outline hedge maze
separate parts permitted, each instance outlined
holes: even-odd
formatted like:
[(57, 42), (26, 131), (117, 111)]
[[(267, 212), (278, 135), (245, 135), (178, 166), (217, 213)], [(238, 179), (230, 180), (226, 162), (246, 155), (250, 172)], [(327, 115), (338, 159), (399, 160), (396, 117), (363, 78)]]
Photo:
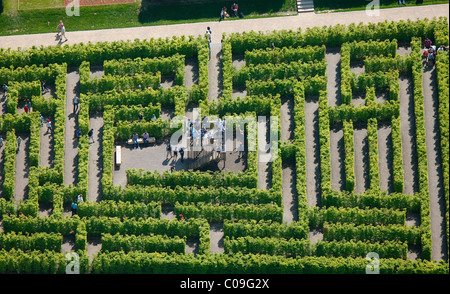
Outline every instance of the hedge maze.
[[(0, 181), (0, 273), (65, 273), (72, 259), (67, 253), (76, 251), (81, 273), (366, 273), (369, 252), (379, 255), (380, 273), (448, 273), (448, 103), (448, 51), (438, 51), (434, 68), (436, 116), (429, 119), (425, 94), (429, 90), (422, 61), (423, 39), (429, 38), (437, 45), (448, 45), (448, 19), (434, 19), (316, 28), (295, 31), (251, 32), (224, 35), (222, 41), (222, 96), (216, 100), (209, 99), (208, 63), (210, 58), (207, 39), (200, 36), (127, 42), (116, 42), (0, 51), (0, 84), (9, 84), (7, 98), (2, 100), (0, 135), (3, 139)], [(172, 120), (180, 116), (195, 122), (192, 109), (198, 109), (211, 120), (226, 119), (226, 127), (237, 132), (227, 142), (235, 142), (243, 117), (244, 152), (233, 150), (220, 159), (226, 167), (231, 162), (244, 162), (244, 170), (210, 169), (189, 170), (177, 159), (166, 160), (166, 143), (188, 120)], [(136, 148), (126, 142), (136, 133), (141, 136), (146, 131), (156, 142)], [(79, 194), (83, 197), (74, 215), (69, 209)], [(117, 146), (122, 146), (124, 164), (117, 166)], [(429, 177), (437, 177), (443, 184), (437, 189), (430, 186)], [(430, 170), (430, 156), (436, 156), (439, 168)], [(436, 120), (438, 128), (431, 130), (425, 125), (428, 119)], [(33, 110), (26, 114), (21, 108), (30, 100)], [(93, 127), (97, 133), (93, 144), (87, 135)], [(446, 210), (445, 218), (439, 220), (436, 209)], [(72, 108), (74, 96), (80, 99), (79, 109)], [(437, 203), (433, 195), (436, 191), (445, 201)], [(44, 80), (50, 90), (43, 93), (41, 86)], [(196, 73), (190, 72), (189, 62), (195, 64)], [(76, 128), (82, 135), (71, 140)], [(47, 119), (51, 120), (53, 128), (47, 131)], [(399, 54), (401, 45), (407, 47), (406, 53)], [(432, 152), (427, 142), (435, 143)], [(434, 229), (437, 221), (442, 231)], [(18, 135), (24, 140), (17, 145)], [(339, 78), (330, 78), (331, 71)]]

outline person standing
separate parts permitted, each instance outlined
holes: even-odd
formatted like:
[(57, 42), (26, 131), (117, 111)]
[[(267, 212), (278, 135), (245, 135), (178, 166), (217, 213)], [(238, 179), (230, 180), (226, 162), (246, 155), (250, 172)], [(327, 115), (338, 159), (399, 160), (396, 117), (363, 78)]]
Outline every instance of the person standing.
[(21, 136), (19, 135), (17, 138), (17, 151), (19, 151), (22, 140)]
[(56, 36), (59, 36), (62, 31), (62, 29), (64, 25), (62, 21), (61, 19), (57, 27), (58, 28), (58, 32), (57, 32)]
[(169, 155), (171, 159), (172, 155), (172, 148), (169, 142), (166, 148), (167, 153), (166, 155), (166, 159), (170, 158), (169, 157)]
[(174, 160), (176, 161), (177, 160), (178, 152), (178, 147), (175, 147), (174, 152)]
[(51, 122), (50, 119), (47, 119), (47, 133), (50, 132), (51, 132), (52, 128)]
[(238, 15), (238, 8), (239, 8), (237, 4), (235, 3), (233, 3), (231, 7), (231, 13), (232, 17), (237, 17)]
[(65, 31), (65, 27), (66, 26), (62, 25), (61, 32), (61, 37), (64, 36), (66, 42), (68, 40), (65, 34), (66, 30)]
[(41, 83), (42, 93), (46, 93), (48, 90), (47, 86), (46, 85), (45, 81), (44, 81)]
[(79, 100), (78, 97), (74, 97), (73, 100), (73, 113), (77, 113), (76, 112), (78, 109), (79, 104)]
[(72, 216), (76, 214), (77, 214), (77, 205), (76, 201), (73, 201), (71, 205), (72, 212)]
[(43, 118), (42, 114), (40, 114), (41, 127), (43, 126), (44, 116)]
[(28, 105), (25, 105), (24, 109), (25, 113), (28, 113), (29, 109)]
[(93, 137), (93, 129), (90, 129), (89, 133), (88, 131), (88, 136), (89, 142), (90, 144), (91, 138), (93, 142), (92, 143), (96, 142), (95, 141)]
[(180, 155), (181, 162), (183, 163), (184, 161), (184, 151), (182, 147), (181, 147), (179, 151)]
[(5, 83), (3, 86), (3, 98), (7, 97), (8, 87)]

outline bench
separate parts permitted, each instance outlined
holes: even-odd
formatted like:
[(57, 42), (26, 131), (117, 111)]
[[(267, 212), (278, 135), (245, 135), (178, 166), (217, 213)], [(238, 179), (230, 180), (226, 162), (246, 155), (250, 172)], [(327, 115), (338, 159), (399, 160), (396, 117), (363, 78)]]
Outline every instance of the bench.
[(121, 146), (116, 146), (116, 165), (119, 166), (121, 165)]
[[(149, 138), (148, 142), (150, 143), (154, 143), (156, 142), (156, 138), (154, 137), (149, 137)], [(128, 145), (132, 145), (134, 144), (133, 139), (129, 139), (127, 142)], [(143, 138), (138, 138), (138, 142), (139, 144), (143, 144), (144, 142)]]

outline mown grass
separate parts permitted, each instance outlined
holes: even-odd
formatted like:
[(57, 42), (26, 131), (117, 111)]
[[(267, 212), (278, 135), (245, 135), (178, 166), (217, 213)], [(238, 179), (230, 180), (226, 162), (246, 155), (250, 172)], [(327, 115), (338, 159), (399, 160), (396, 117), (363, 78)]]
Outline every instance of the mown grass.
[[(150, 4), (145, 1), (137, 0), (137, 3), (111, 5), (84, 7), (80, 7), (80, 16), (67, 16), (64, 8), (24, 10), (5, 9), (0, 16), (0, 35), (12, 35), (56, 32), (56, 26), (62, 19), (68, 32), (73, 31), (131, 27), (155, 25), (161, 25), (210, 21), (218, 21), (221, 7), (225, 6), (229, 8), (232, 2), (228, 1), (218, 0), (206, 3), (192, 3)], [(240, 0), (239, 5), (246, 18), (256, 18), (274, 16), (287, 11), (294, 13), (295, 5), (295, 0)], [(2, 0), (6, 3), (18, 0)]]
[[(375, 4), (372, 0), (342, 0), (338, 1), (332, 0), (314, 0), (314, 8), (316, 12), (333, 11), (346, 11), (365, 10), (368, 4), (372, 2)], [(416, 0), (405, 0), (406, 6), (426, 5), (433, 4), (438, 4), (449, 3), (449, 0), (423, 0), (423, 4), (416, 4)], [(388, 8), (399, 7), (398, 0), (379, 0), (378, 3), (380, 9)]]

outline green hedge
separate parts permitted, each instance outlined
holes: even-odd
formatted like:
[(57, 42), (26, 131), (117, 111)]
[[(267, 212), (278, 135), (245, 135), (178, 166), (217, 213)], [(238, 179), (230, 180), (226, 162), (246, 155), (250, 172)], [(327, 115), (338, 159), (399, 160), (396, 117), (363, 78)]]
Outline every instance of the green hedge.
[(192, 57), (197, 56), (197, 46), (202, 42), (200, 38), (180, 36), (182, 37), (175, 36), (171, 38), (164, 38), (145, 40), (136, 39), (132, 41), (122, 41), (87, 43), (79, 43), (67, 46), (60, 46), (34, 47), (24, 50), (18, 51), (7, 49), (1, 49), (0, 60), (0, 67), (11, 66), (20, 66), (38, 64), (48, 65), (54, 63), (66, 63), (70, 66), (79, 66), (83, 61), (87, 61), (93, 64), (103, 64), (104, 60), (119, 59), (151, 58), (165, 56), (170, 56), (178, 53), (187, 57)]
[(99, 202), (94, 202), (88, 201), (79, 203), (77, 212), (80, 217), (98, 217), (100, 216), (126, 218), (145, 218), (149, 217), (156, 218), (161, 218), (161, 205), (155, 202), (151, 202), (146, 204), (142, 203), (119, 202), (107, 200), (103, 200)]
[(266, 220), (271, 220), (279, 222), (282, 222), (283, 218), (283, 209), (275, 204), (261, 204), (257, 205), (251, 204), (238, 204), (234, 203), (230, 204), (215, 204), (198, 202), (197, 204), (182, 203), (184, 204), (175, 203), (175, 213), (177, 216), (182, 215), (187, 218), (202, 218), (206, 219), (210, 222), (222, 222), (226, 219), (243, 219)]
[(125, 201), (149, 203), (149, 202), (156, 201), (166, 204), (175, 205), (176, 202), (187, 202), (191, 203), (206, 202), (214, 203), (265, 204), (273, 202), (281, 206), (281, 199), (277, 194), (270, 190), (265, 190), (253, 188), (240, 187), (236, 188), (232, 187), (221, 187), (217, 188), (211, 187), (203, 187), (199, 188), (187, 186), (178, 186), (174, 188), (137, 185), (128, 185), (123, 188), (116, 186), (112, 187), (106, 191), (103, 191), (103, 200)]
[(186, 237), (181, 238), (177, 236), (170, 238), (166, 236), (157, 235), (151, 236), (145, 236), (125, 235), (125, 236), (118, 234), (113, 235), (109, 234), (102, 234), (101, 238), (102, 242), (102, 252), (115, 251), (123, 251), (127, 253), (131, 251), (156, 252), (165, 252), (170, 253), (172, 252), (181, 254), (185, 254), (186, 242)]
[(394, 224), (405, 224), (406, 218), (405, 211), (402, 211), (389, 208), (367, 208), (361, 209), (357, 207), (350, 208), (338, 207), (333, 207), (323, 208), (319, 210), (318, 207), (314, 207), (308, 211), (310, 227), (323, 226), (325, 222), (330, 222), (334, 223), (339, 222), (357, 224), (385, 225)]
[[(449, 220), (449, 180), (450, 176), (449, 169), (449, 161), (444, 157), (450, 153), (449, 148), (449, 57), (448, 53), (442, 52), (440, 51), (437, 56), (436, 63), (437, 84), (439, 101), (439, 108), (440, 143), (442, 162), (442, 169), (443, 185), (446, 204), (446, 220)], [(447, 244), (449, 244), (449, 224), (447, 227)]]
[(63, 238), (61, 234), (51, 233), (44, 233), (22, 234), (14, 232), (6, 233), (0, 231), (0, 248), (7, 250), (15, 249), (19, 249), (24, 251), (28, 251), (37, 250), (43, 252), (47, 250), (59, 252), (61, 251), (62, 244)]
[(282, 223), (269, 220), (248, 220), (244, 219), (240, 220), (229, 220), (225, 219), (223, 225), (224, 236), (233, 237), (235, 238), (248, 236), (261, 238), (268, 237), (272, 237), (288, 239), (294, 238), (297, 239), (303, 239), (308, 238), (309, 228), (307, 223), (303, 222)]
[[(133, 252), (126, 254), (122, 252), (112, 252), (110, 253), (101, 253), (93, 258), (92, 269), (95, 274), (102, 274), (114, 273), (118, 274), (131, 273), (160, 274), (265, 274), (319, 274), (344, 273), (364, 274), (368, 263), (365, 258), (335, 258), (319, 257), (287, 258), (280, 256), (245, 254), (196, 255), (198, 256), (178, 254)], [(380, 274), (387, 274), (401, 273), (405, 274), (438, 273), (445, 274), (448, 270), (448, 263), (436, 263), (424, 260), (417, 261), (397, 259), (380, 259)]]
[(420, 228), (413, 226), (409, 226), (394, 224), (387, 225), (385, 226), (365, 224), (356, 225), (351, 223), (325, 223), (323, 227), (323, 241), (357, 240), (375, 242), (383, 242), (387, 240), (394, 241), (405, 242), (410, 245), (421, 245), (421, 232)]
[(139, 185), (165, 187), (163, 186), (174, 188), (177, 186), (189, 186), (206, 187), (210, 186), (215, 187), (231, 187), (233, 186), (251, 188), (256, 188), (257, 184), (255, 176), (247, 172), (240, 172), (236, 174), (232, 172), (225, 173), (219, 172), (203, 172), (188, 170), (190, 171), (175, 171), (171, 173), (167, 171), (161, 173), (157, 171), (146, 171), (142, 169), (139, 170), (135, 169), (129, 169), (126, 171), (127, 177), (127, 183), (130, 185)]
[(364, 257), (370, 252), (377, 252), (380, 258), (392, 258), (407, 259), (408, 245), (405, 242), (391, 241), (371, 243), (366, 241), (319, 241), (313, 245), (310, 240), (285, 239), (265, 237), (266, 238), (242, 237), (231, 239), (226, 235), (224, 242), (224, 247), (225, 253), (236, 253), (241, 252), (244, 254), (256, 254), (279, 255), (292, 258), (310, 256), (341, 257)]

